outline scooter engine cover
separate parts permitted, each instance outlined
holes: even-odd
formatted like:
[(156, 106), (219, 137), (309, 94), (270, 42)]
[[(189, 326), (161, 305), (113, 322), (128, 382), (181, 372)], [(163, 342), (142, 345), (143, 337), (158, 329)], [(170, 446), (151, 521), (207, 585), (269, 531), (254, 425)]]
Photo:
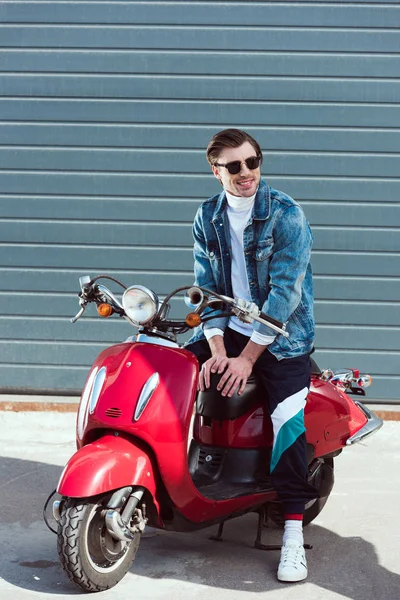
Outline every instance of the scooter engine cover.
[(244, 391), (240, 396), (236, 392), (230, 397), (221, 395), (221, 392), (217, 390), (217, 386), (223, 374), (211, 374), (210, 381), (210, 387), (206, 390), (198, 393), (196, 404), (196, 413), (202, 416), (217, 420), (234, 420), (246, 413), (266, 394), (258, 380), (253, 373), (248, 379)]

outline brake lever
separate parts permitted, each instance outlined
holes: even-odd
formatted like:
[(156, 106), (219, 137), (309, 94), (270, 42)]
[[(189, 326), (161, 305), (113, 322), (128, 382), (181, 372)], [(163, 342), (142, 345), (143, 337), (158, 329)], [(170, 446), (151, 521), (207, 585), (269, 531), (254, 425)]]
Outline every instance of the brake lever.
[(83, 303), (85, 304), (81, 304), (81, 308), (77, 314), (72, 318), (70, 320), (71, 323), (75, 323), (83, 314), (86, 308), (87, 303)]

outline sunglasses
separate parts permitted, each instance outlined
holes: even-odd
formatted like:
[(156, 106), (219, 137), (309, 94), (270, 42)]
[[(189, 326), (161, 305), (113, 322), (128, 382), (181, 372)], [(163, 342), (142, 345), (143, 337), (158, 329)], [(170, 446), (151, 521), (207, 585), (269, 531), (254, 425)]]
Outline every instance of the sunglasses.
[(249, 170), (254, 170), (258, 168), (260, 164), (262, 156), (258, 155), (259, 156), (253, 156), (248, 158), (244, 161), (238, 161), (240, 160), (230, 162), (226, 164), (216, 163), (215, 162), (215, 166), (223, 167), (227, 169), (229, 173), (233, 175), (237, 174), (241, 171), (241, 167), (244, 162)]

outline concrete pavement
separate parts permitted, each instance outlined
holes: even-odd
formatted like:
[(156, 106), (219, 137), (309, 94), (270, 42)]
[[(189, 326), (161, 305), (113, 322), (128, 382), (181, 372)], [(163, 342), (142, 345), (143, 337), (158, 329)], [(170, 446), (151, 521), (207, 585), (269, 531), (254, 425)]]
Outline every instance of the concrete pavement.
[[(142, 540), (135, 563), (123, 581), (111, 590), (97, 595), (101, 598), (115, 600), (132, 597), (142, 600), (174, 599), (179, 600), (248, 600), (287, 599), (328, 600), (342, 598), (357, 600), (395, 600), (400, 598), (400, 564), (398, 558), (400, 531), (397, 515), (400, 502), (400, 422), (386, 421), (383, 429), (365, 443), (345, 450), (336, 460), (336, 484), (328, 504), (315, 522), (306, 529), (306, 540), (315, 547), (307, 553), (310, 576), (304, 584), (288, 585), (278, 583), (275, 574), (279, 553), (257, 551), (252, 548), (255, 535), (256, 515), (252, 514), (227, 523), (224, 543), (211, 542), (208, 537), (215, 529), (189, 534), (161, 533), (155, 537)], [(55, 487), (64, 464), (74, 450), (75, 416), (71, 413), (36, 412), (32, 413), (2, 411), (0, 415), (1, 438), (0, 481), (1, 512), (0, 519), (1, 552), (0, 557), (0, 600), (18, 600), (67, 598), (85, 595), (64, 576), (58, 561), (55, 535), (47, 530), (41, 518), (42, 507), (48, 494)], [(275, 528), (265, 531), (271, 543), (280, 543), (281, 532)]]

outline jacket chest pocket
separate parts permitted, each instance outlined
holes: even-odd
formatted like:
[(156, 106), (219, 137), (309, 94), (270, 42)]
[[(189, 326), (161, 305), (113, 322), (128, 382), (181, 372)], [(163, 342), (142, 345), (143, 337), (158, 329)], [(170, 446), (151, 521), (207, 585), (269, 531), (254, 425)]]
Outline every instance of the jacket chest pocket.
[(273, 239), (272, 238), (259, 242), (256, 248), (253, 253), (254, 260), (261, 262), (266, 260), (272, 255), (273, 251)]

